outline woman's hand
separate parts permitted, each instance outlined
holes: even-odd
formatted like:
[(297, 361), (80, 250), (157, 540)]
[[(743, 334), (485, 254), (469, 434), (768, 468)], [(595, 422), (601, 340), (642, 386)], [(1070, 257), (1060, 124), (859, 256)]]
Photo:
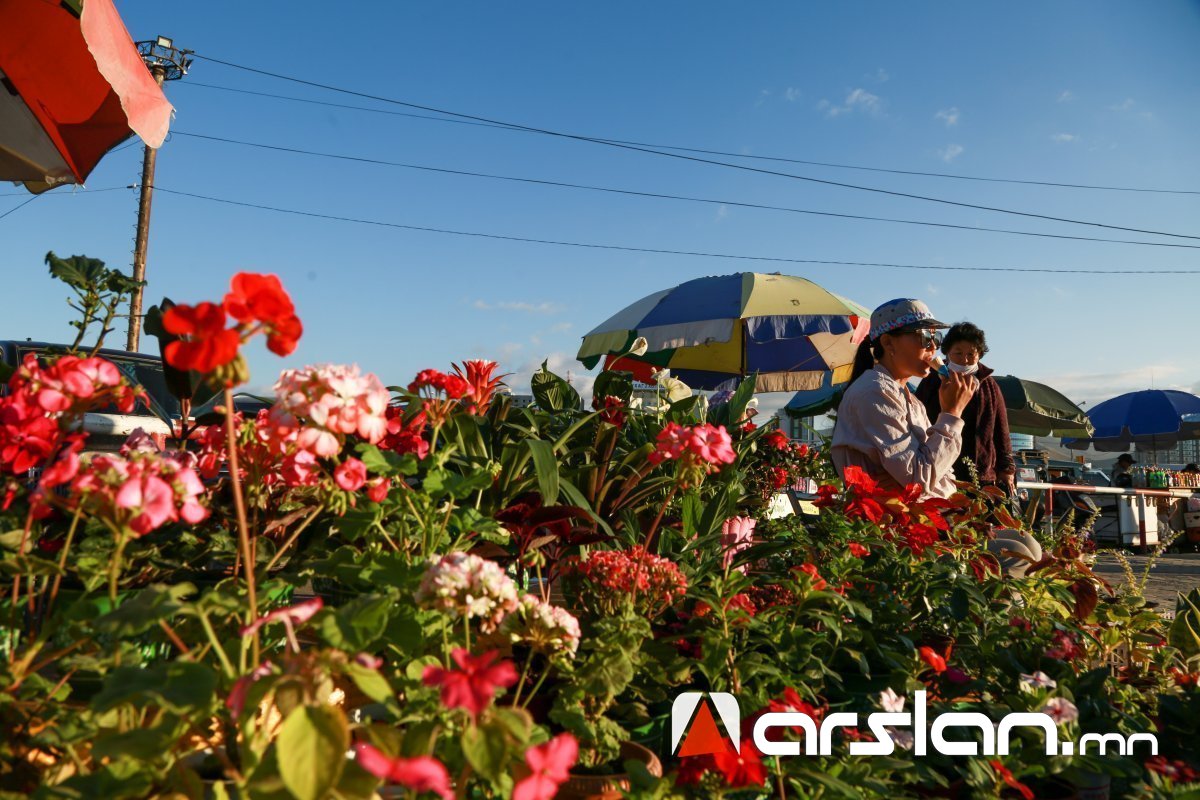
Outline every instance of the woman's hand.
[(979, 385), (978, 380), (973, 376), (952, 372), (942, 378), (939, 393), (939, 397), (942, 411), (956, 417), (961, 417), (965, 408), (977, 390)]

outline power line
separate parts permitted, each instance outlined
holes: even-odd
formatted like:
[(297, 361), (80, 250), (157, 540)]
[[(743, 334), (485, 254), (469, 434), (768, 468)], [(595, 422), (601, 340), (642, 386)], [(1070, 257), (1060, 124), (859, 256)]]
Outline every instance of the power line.
[[(1200, 194), (1200, 190), (1188, 190), (1089, 184), (1026, 179), (1006, 178), (869, 166), (777, 156), (759, 155), (677, 145), (650, 143), (606, 137), (595, 137), (596, 141), (735, 158), (890, 174), (991, 183), (1010, 184), (1086, 190), (1196, 196)], [(505, 124), (479, 122), (355, 105), (338, 103), (190, 81), (183, 85), (315, 105), (445, 123), (491, 128), (526, 133), (537, 132)]]
[(35, 200), (40, 196), (35, 194), (23, 202), (19, 204), (0, 215), (0, 220), (14, 213)]
[[(119, 186), (96, 189), (81, 189), (76, 191), (66, 192), (54, 192), (53, 190), (34, 196), (53, 197), (65, 197), (69, 196), (74, 197), (126, 189), (135, 188), (132, 186)], [(0, 193), (0, 197), (8, 197), (29, 196), (29, 192)]]
[(890, 218), (778, 206), (763, 204), (607, 187), (438, 167), (301, 149), (176, 130), (173, 135), (287, 153), (444, 174), (633, 196), (682, 201), (866, 221), (882, 222), (963, 230), (1090, 242), (1195, 249), (1200, 249), (1200, 245), (1193, 245), (1171, 242), (1151, 242), (1103, 238), (964, 225), (931, 221)]
[(1035, 273), (1106, 275), (1200, 275), (1200, 270), (1174, 269), (1135, 269), (1099, 270), (1028, 267), (978, 267), (926, 265), (759, 256), (567, 241), (412, 225), (312, 212), (254, 203), (170, 189), (155, 185), (154, 189), (159, 192), (235, 206), (327, 220), (430, 233), (526, 243), (603, 250), (689, 256), (717, 259), (803, 264), (874, 267), (897, 269), (978, 272)]
[(196, 54), (195, 57), (233, 68), (304, 85), (444, 115), (539, 133), (553, 137), (593, 143), (621, 149), (761, 174), (770, 175), (819, 184), (972, 209), (1078, 225), (1145, 234), (1200, 240), (1200, 235), (1183, 234), (1102, 223), (951, 200), (930, 196), (866, 186), (731, 163), (645, 147), (624, 144), (602, 139), (502, 121), (480, 116), (451, 111), (320, 83)]

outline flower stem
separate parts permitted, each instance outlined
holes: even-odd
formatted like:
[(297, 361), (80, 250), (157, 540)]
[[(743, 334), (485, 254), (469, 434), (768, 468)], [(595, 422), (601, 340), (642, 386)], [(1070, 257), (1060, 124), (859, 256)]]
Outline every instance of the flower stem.
[(513, 698), (513, 707), (519, 704), (523, 688), (525, 684), (535, 651), (531, 649), (525, 661)]
[(82, 504), (76, 510), (69, 528), (58, 565), (59, 571), (55, 578), (50, 590), (45, 613), (48, 618), (53, 608), (60, 586), (66, 562), (82, 513)]
[(316, 517), (322, 509), (319, 505), (307, 516), (274, 555), (265, 568), (264, 573), (269, 574), (271, 570), (286, 551), (293, 545), (300, 535)]
[(673, 500), (677, 491), (677, 486), (673, 485), (657, 514), (644, 541), (644, 546), (647, 552), (650, 552), (651, 543), (664, 515), (667, 508)]
[[(251, 550), (247, 519), (239, 472), (235, 419), (235, 408), (232, 390), (228, 387), (224, 388), (226, 440), (231, 484), (238, 526), (239, 540), (245, 574), (249, 606), (246, 623), (251, 625), (258, 614), (254, 564)], [(260, 639), (256, 630), (253, 636), (253, 660), (257, 667), (259, 661)]]
[(228, 677), (232, 678), (236, 677), (237, 673), (231, 663), (214, 630), (210, 621), (206, 613), (200, 613), (198, 616), (201, 623)]
[(126, 530), (120, 530), (115, 533), (116, 543), (115, 550), (109, 568), (109, 594), (115, 611), (118, 594), (119, 580), (123, 555), (130, 533)]

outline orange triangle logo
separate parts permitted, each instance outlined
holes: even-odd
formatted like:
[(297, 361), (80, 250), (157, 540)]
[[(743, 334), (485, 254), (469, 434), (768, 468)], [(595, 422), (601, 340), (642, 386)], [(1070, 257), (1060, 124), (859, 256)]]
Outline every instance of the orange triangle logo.
[(720, 732), (707, 702), (702, 702), (680, 747), (677, 755), (681, 757), (711, 754), (733, 753), (734, 749), (729, 740)]

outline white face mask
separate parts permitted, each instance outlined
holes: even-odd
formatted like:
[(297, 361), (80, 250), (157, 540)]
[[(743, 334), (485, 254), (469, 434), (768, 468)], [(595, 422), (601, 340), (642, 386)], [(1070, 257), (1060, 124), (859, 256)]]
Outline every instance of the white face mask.
[(967, 365), (961, 365), (951, 361), (947, 361), (946, 366), (950, 371), (966, 375), (974, 375), (978, 370), (978, 363)]

